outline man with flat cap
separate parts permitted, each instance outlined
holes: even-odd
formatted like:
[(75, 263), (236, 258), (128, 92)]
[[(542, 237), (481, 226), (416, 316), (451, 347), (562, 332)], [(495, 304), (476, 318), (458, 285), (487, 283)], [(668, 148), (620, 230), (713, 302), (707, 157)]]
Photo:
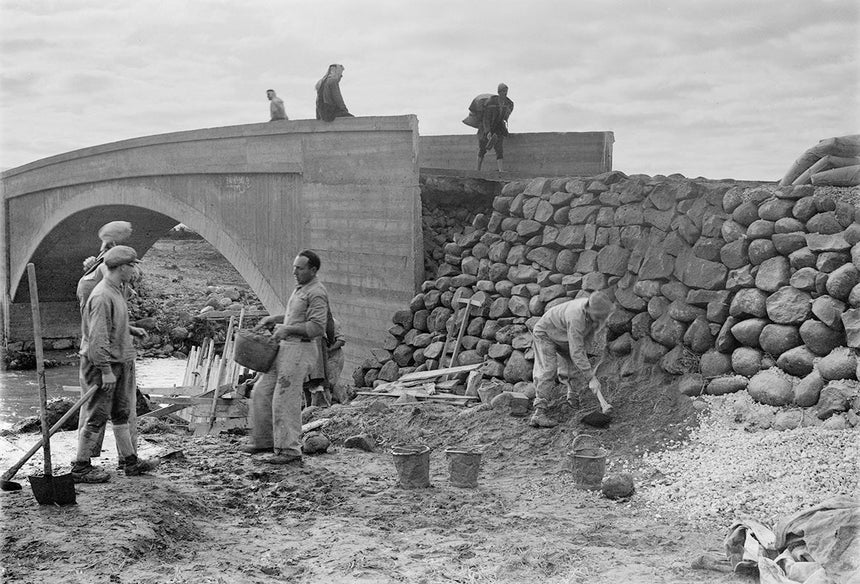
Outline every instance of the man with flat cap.
[(533, 345), (534, 355), (533, 378), (536, 387), (535, 410), (529, 422), (534, 427), (554, 427), (559, 423), (547, 415), (547, 410), (552, 399), (557, 375), (567, 386), (567, 399), (570, 406), (574, 406), (579, 385), (587, 383), (592, 392), (596, 394), (604, 414), (608, 414), (612, 407), (604, 398), (601, 391), (601, 384), (589, 360), (589, 355), (595, 347), (605, 348), (606, 321), (614, 308), (613, 300), (607, 291), (597, 291), (588, 296), (559, 304), (547, 310), (535, 325), (533, 331)]
[(71, 473), (74, 481), (80, 483), (96, 483), (109, 481), (110, 474), (102, 468), (91, 465), (95, 441), (99, 439), (109, 418), (112, 424), (118, 451), (123, 462), (125, 476), (137, 476), (153, 469), (158, 465), (154, 461), (139, 459), (136, 454), (129, 422), (131, 408), (135, 405), (130, 397), (134, 395), (135, 376), (134, 365), (136, 354), (131, 335), (143, 336), (147, 333), (142, 329), (130, 326), (128, 309), (122, 288), (136, 277), (138, 259), (135, 249), (119, 244), (106, 251), (103, 257), (106, 273), (90, 294), (82, 310), (82, 337), (80, 351), (80, 380), (87, 387), (98, 386), (99, 389), (82, 409), (85, 421), (79, 432), (78, 449)]

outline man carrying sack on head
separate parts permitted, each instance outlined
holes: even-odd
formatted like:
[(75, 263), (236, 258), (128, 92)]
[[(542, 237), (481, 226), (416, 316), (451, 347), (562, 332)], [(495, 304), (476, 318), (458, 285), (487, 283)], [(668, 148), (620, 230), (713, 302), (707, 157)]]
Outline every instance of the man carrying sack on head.
[(598, 291), (585, 298), (576, 299), (554, 306), (545, 312), (533, 329), (533, 344), (534, 356), (533, 377), (536, 388), (535, 410), (529, 422), (531, 426), (548, 428), (556, 426), (558, 422), (548, 416), (547, 410), (552, 400), (557, 376), (567, 385), (567, 401), (573, 408), (576, 401), (576, 393), (580, 385), (587, 384), (600, 402), (603, 413), (608, 414), (612, 406), (603, 398), (601, 384), (589, 360), (588, 348), (595, 346), (605, 349), (606, 322), (615, 307), (608, 292)]

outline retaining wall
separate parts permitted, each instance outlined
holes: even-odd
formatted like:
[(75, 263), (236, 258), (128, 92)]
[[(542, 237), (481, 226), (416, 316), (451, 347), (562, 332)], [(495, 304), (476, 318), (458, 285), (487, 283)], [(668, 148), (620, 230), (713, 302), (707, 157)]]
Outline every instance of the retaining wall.
[(544, 179), (508, 183), (493, 201), (491, 212), (476, 215), (472, 226), (443, 246), (444, 260), (408, 306), (396, 312), (387, 338), (353, 374), (357, 386), (373, 386), (378, 380), (391, 381), (408, 372), (447, 365), (445, 336), (459, 329), (460, 317), (452, 308), (460, 296), (476, 299), (456, 365), (484, 362), (483, 374), (514, 384), (532, 380), (531, 328), (547, 308), (596, 290), (612, 289), (618, 305), (608, 323), (610, 352), (622, 359), (622, 375), (655, 363), (672, 374), (687, 374), (681, 389), (687, 393), (718, 394), (748, 389), (756, 400), (774, 405), (814, 405), (828, 382), (857, 377), (856, 350), (860, 344), (860, 213), (854, 204), (815, 194), (812, 186), (782, 187), (678, 177), (627, 176), (616, 171), (589, 178)]

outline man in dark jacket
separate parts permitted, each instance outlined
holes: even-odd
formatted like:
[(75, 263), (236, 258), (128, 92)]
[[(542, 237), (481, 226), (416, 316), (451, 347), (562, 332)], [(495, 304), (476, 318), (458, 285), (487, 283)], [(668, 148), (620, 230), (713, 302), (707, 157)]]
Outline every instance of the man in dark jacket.
[(340, 64), (331, 64), (327, 73), (316, 85), (317, 94), (316, 107), (316, 119), (330, 122), (339, 117), (353, 117), (345, 105), (339, 86), (344, 70), (344, 66)]
[(477, 170), (481, 170), (484, 157), (488, 150), (495, 150), (498, 172), (503, 172), (503, 145), (504, 137), (508, 135), (507, 122), (515, 104), (507, 97), (508, 86), (501, 82), (498, 87), (498, 95), (491, 96), (485, 103), (481, 115), (481, 121), (478, 131), (479, 150), (477, 164)]

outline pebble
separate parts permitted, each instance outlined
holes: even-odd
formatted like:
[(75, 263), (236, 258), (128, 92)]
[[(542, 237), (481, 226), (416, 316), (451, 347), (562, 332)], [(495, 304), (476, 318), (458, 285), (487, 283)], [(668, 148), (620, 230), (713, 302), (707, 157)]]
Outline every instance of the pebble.
[[(837, 495), (857, 496), (860, 473), (860, 433), (859, 429), (829, 430), (820, 426), (808, 426), (786, 431), (766, 430), (753, 431), (734, 420), (738, 401), (752, 401), (746, 393), (727, 396), (704, 396), (710, 407), (701, 414), (699, 427), (692, 431), (687, 440), (672, 448), (643, 455), (644, 475), (661, 477), (643, 484), (636, 494), (653, 512), (679, 513), (689, 522), (702, 528), (724, 531), (739, 517), (747, 516), (771, 525), (781, 518)], [(759, 404), (749, 403), (745, 407), (755, 408)]]

